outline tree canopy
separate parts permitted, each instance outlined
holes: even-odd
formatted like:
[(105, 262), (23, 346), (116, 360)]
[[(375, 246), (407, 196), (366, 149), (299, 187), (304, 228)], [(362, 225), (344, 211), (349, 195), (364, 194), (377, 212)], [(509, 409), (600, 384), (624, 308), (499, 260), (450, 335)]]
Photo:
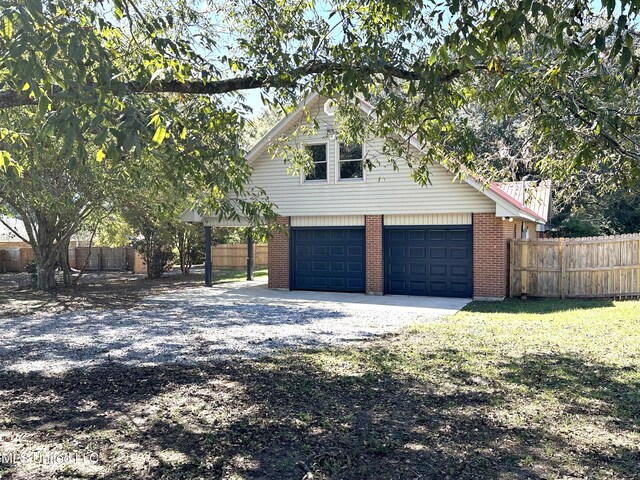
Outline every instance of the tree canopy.
[[(92, 144), (98, 158), (134, 156), (171, 138), (186, 158), (203, 151), (198, 139), (203, 129), (226, 131), (233, 122), (241, 123), (242, 103), (227, 93), (258, 88), (272, 90), (266, 101), (285, 104), (298, 94), (314, 90), (352, 100), (356, 94), (374, 102), (375, 114), (365, 129), (341, 132), (345, 136), (365, 133), (385, 137), (397, 131), (415, 136), (427, 148), (418, 166), (418, 179), (427, 179), (429, 160), (473, 167), (475, 138), (467, 127), (466, 107), (473, 102), (487, 106), (491, 117), (504, 118), (526, 109), (532, 110), (535, 136), (563, 151), (563, 163), (548, 166), (549, 175), (580, 167), (607, 164), (635, 180), (640, 156), (637, 139), (638, 18), (639, 0), (603, 1), (602, 6), (590, 1), (376, 1), (289, 2), (281, 0), (235, 0), (223, 3), (176, 0), (104, 0), (29, 0), (25, 2), (3, 0), (0, 36), (3, 64), (0, 73), (0, 107), (33, 104), (64, 143), (65, 151), (84, 161)], [(200, 162), (186, 160), (185, 174), (202, 175)], [(401, 152), (403, 142), (388, 141), (388, 153)], [(622, 98), (631, 99), (623, 109), (616, 108)], [(12, 150), (5, 145), (4, 164)]]

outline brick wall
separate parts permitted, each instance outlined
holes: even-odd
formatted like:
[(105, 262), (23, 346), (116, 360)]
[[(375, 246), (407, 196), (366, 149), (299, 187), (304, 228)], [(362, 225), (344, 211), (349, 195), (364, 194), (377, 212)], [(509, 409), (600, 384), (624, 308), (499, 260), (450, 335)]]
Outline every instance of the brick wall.
[(474, 260), (474, 298), (488, 298), (503, 299), (508, 293), (508, 271), (509, 267), (508, 248), (508, 238), (520, 237), (521, 227), (519, 222), (512, 222), (504, 221), (499, 217), (489, 213), (473, 214)]
[(290, 217), (278, 217), (277, 221), (278, 225), (285, 227), (274, 232), (268, 243), (268, 288), (289, 289), (289, 278), (290, 274), (289, 257), (289, 233)]
[(381, 295), (384, 293), (383, 282), (383, 215), (365, 215), (366, 242), (366, 294)]

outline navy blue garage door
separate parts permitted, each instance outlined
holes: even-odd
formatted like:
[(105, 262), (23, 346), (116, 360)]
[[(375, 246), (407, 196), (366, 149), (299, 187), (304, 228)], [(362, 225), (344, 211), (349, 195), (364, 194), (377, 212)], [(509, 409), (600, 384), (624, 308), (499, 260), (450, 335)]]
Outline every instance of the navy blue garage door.
[(385, 292), (391, 294), (458, 297), (471, 297), (473, 293), (473, 242), (471, 225), (463, 225), (437, 226), (398, 227), (385, 227)]
[(314, 290), (348, 292), (365, 292), (365, 228), (340, 227), (332, 228), (292, 228), (291, 235), (292, 288), (296, 290)]

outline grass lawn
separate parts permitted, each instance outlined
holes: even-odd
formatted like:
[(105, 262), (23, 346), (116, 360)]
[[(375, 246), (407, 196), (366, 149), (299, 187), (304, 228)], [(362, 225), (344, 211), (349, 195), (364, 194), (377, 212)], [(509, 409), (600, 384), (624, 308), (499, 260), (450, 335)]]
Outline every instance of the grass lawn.
[[(221, 283), (223, 282), (242, 281), (246, 280), (246, 269), (241, 270), (216, 270), (213, 272), (212, 279), (214, 283), (217, 282)], [(258, 280), (266, 277), (268, 272), (266, 268), (261, 269), (254, 269), (254, 280)]]
[(640, 301), (513, 301), (498, 303), (473, 303), (454, 317), (352, 347), (287, 353), (258, 361), (237, 361), (193, 366), (125, 367), (116, 365), (51, 377), (36, 374), (0, 373), (0, 451), (96, 451), (100, 460), (56, 466), (30, 462), (0, 465), (0, 473), (18, 478), (50, 478), (54, 475), (88, 478), (210, 478), (311, 479), (391, 479), (640, 478)]

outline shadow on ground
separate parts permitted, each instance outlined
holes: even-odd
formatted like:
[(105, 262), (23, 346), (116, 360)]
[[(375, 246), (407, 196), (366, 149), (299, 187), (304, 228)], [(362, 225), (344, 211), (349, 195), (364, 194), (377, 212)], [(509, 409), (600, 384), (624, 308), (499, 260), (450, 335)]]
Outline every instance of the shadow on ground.
[[(543, 355), (505, 361), (498, 377), (485, 378), (456, 367), (464, 356), (453, 348), (419, 358), (420, 375), (407, 375), (397, 368), (407, 359), (385, 347), (370, 347), (352, 361), (339, 361), (332, 351), (308, 355), (297, 354), (258, 361), (228, 362), (190, 366), (126, 367), (116, 364), (98, 369), (73, 371), (53, 378), (34, 374), (0, 373), (0, 419), (5, 448), (39, 449), (49, 447), (96, 451), (101, 457), (96, 466), (71, 465), (70, 473), (79, 478), (229, 478), (300, 479), (308, 468), (316, 478), (372, 479), (445, 478), (466, 479), (531, 478), (638, 478), (639, 451), (612, 442), (607, 449), (596, 448), (592, 433), (598, 430), (621, 439), (638, 429), (640, 385), (618, 380), (626, 372), (571, 356)], [(27, 472), (27, 465), (4, 466), (18, 478), (50, 478), (45, 465)], [(540, 394), (550, 399), (537, 417), (527, 417), (528, 402), (539, 402)], [(570, 418), (573, 423), (568, 432), (556, 426)]]
[(517, 314), (521, 313), (534, 314), (545, 314), (577, 310), (589, 310), (597, 308), (608, 308), (614, 305), (613, 300), (609, 299), (566, 299), (530, 298), (525, 300), (521, 299), (513, 298), (498, 302), (472, 302), (462, 309), (463, 311), (484, 313)]

